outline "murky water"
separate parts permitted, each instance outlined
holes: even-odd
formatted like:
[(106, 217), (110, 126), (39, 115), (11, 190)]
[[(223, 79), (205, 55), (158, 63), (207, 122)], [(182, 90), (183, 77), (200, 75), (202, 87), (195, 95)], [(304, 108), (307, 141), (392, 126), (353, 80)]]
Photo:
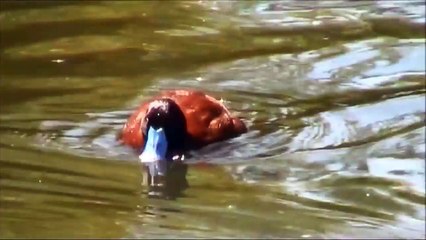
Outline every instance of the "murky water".
[[(28, 4), (1, 1), (0, 6), (0, 237), (41, 237), (129, 238), (141, 237), (301, 237), (305, 238), (370, 237), (425, 238), (425, 4), (423, 0), (399, 1), (304, 1), (193, 1), (187, 2), (113, 1), (32, 2)], [(207, 91), (220, 98), (247, 123), (251, 131), (235, 139), (211, 145), (193, 153), (186, 178), (190, 186), (173, 200), (147, 198), (140, 164), (131, 150), (116, 143), (115, 135), (135, 106), (142, 100), (162, 89), (189, 87)]]

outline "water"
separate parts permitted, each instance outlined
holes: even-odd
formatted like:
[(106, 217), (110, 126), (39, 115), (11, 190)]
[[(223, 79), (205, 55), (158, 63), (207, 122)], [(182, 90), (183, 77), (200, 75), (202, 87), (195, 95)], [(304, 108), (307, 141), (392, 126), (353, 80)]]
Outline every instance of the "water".
[[(201, 237), (259, 237), (338, 238), (344, 237), (425, 238), (425, 9), (424, 1), (342, 1), (192, 1), (54, 2), (0, 2), (0, 58), (0, 236), (7, 238), (78, 237), (82, 238)], [(247, 123), (249, 132), (237, 138), (211, 145), (192, 153), (186, 177), (190, 187), (178, 190), (180, 196), (171, 200), (148, 198), (138, 158), (131, 150), (115, 142), (116, 133), (139, 102), (163, 89), (192, 88), (206, 91), (219, 98)]]

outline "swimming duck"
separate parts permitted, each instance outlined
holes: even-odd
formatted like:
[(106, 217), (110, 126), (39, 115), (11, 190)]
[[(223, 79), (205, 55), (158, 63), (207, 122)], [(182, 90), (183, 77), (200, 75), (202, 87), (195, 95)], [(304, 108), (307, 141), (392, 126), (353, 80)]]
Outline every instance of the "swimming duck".
[(166, 170), (157, 163), (169, 162), (178, 159), (183, 161), (185, 152), (189, 150), (194, 150), (215, 142), (221, 141), (235, 137), (247, 132), (247, 127), (241, 119), (231, 115), (230, 111), (220, 101), (209, 95), (197, 90), (167, 90), (154, 97), (147, 101), (143, 102), (129, 118), (123, 127), (120, 136), (120, 140), (126, 145), (128, 145), (139, 151), (139, 157), (142, 163), (156, 163), (154, 169), (150, 169), (150, 175), (155, 174), (164, 175)]

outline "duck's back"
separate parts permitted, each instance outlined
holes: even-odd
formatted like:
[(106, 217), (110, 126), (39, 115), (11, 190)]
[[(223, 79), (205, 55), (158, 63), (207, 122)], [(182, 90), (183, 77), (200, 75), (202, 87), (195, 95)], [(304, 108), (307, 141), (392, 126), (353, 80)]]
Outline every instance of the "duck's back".
[[(214, 142), (225, 140), (239, 135), (247, 131), (245, 124), (238, 118), (230, 116), (232, 115), (221, 102), (210, 96), (200, 91), (182, 90), (171, 90), (164, 91), (158, 96), (152, 99), (169, 98), (173, 100), (181, 109), (185, 117), (187, 125), (187, 131), (188, 137), (186, 145), (190, 148), (198, 148)], [(143, 138), (141, 130), (142, 122), (144, 120), (148, 106), (151, 101), (147, 101), (142, 104), (130, 117), (123, 129), (121, 134), (121, 138), (124, 143), (137, 148), (143, 145)]]

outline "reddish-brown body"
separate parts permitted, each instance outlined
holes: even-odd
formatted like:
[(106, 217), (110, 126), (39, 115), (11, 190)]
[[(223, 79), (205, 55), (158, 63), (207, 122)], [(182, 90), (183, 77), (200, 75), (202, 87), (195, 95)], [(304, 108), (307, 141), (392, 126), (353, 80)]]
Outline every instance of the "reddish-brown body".
[(221, 102), (210, 96), (200, 91), (192, 90), (172, 90), (168, 91), (164, 91), (159, 95), (141, 104), (137, 110), (130, 116), (127, 122), (124, 126), (121, 133), (120, 138), (123, 143), (139, 150), (144, 144), (142, 129), (146, 120), (145, 118), (150, 102), (157, 99), (166, 98), (172, 99), (179, 107), (185, 116), (186, 124), (187, 136), (185, 136), (185, 145), (187, 149), (181, 149), (184, 150), (195, 149), (211, 143), (228, 139), (239, 135), (247, 131), (245, 124), (238, 118), (231, 116), (231, 114)]

